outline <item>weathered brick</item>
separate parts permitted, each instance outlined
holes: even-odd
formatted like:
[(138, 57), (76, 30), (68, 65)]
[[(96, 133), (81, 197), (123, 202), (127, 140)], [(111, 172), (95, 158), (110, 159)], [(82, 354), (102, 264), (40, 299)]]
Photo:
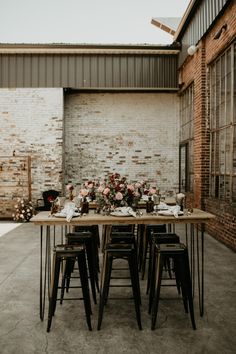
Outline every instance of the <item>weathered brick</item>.
[[(168, 190), (176, 191), (178, 184), (178, 159), (179, 115), (178, 98), (176, 94), (152, 94), (135, 93), (113, 94), (106, 93), (88, 94), (72, 94), (65, 98), (65, 148), (66, 180), (73, 180), (76, 185), (86, 178), (90, 179), (103, 177), (106, 173), (116, 171), (128, 176), (132, 180), (146, 179), (157, 185), (161, 192)], [(72, 165), (78, 171), (75, 176), (71, 170)], [(83, 169), (79, 168), (82, 162)], [(87, 146), (83, 151), (82, 146)]]

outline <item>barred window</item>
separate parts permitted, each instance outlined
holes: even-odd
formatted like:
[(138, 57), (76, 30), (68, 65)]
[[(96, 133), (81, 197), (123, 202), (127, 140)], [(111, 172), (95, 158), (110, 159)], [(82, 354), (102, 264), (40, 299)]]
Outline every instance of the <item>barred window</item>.
[(210, 196), (229, 202), (236, 202), (236, 110), (235, 106), (236, 90), (236, 85), (235, 81), (236, 75), (236, 43), (234, 43), (219, 57), (216, 59), (210, 67), (210, 124), (211, 146), (211, 165)]
[(180, 155), (179, 180), (180, 188), (180, 192), (193, 191), (194, 175), (194, 85), (192, 84), (180, 95)]

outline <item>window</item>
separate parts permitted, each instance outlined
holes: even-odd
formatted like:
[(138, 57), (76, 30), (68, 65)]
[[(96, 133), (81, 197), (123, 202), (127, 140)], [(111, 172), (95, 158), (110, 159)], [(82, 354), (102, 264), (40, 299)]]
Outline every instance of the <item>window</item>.
[(181, 94), (180, 99), (180, 155), (179, 178), (180, 192), (193, 191), (194, 175), (194, 162), (193, 160), (194, 142), (194, 89), (192, 84)]
[(210, 123), (211, 145), (211, 170), (210, 193), (211, 196), (229, 202), (236, 202), (236, 110), (235, 106), (236, 90), (236, 85), (235, 81), (236, 75), (236, 45), (234, 42), (222, 55), (216, 59), (210, 67)]

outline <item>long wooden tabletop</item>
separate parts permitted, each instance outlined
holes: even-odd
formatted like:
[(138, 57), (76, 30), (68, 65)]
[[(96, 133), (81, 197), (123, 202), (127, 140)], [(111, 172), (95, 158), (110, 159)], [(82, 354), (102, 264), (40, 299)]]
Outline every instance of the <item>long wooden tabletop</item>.
[(98, 214), (91, 210), (89, 212), (86, 216), (77, 217), (73, 217), (70, 222), (66, 222), (66, 218), (51, 216), (50, 212), (48, 211), (39, 212), (38, 214), (32, 217), (30, 221), (37, 225), (101, 225), (124, 224), (143, 224), (184, 223), (184, 224), (191, 223), (204, 223), (211, 219), (216, 217), (212, 214), (198, 209), (193, 209), (193, 213), (186, 215), (187, 214), (182, 215), (177, 218), (173, 216), (155, 215), (151, 214), (147, 214), (145, 210), (142, 210), (143, 214), (137, 217), (129, 216), (115, 216)]

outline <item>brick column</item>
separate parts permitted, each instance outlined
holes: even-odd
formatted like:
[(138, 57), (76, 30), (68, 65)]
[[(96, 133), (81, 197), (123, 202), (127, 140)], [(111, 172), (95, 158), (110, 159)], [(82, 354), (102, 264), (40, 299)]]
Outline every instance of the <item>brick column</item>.
[(205, 42), (203, 39), (200, 44), (197, 52), (194, 59), (195, 65), (194, 90), (195, 123), (194, 128), (195, 133), (194, 144), (194, 169), (195, 181), (194, 188), (195, 206), (204, 209), (204, 199), (208, 196), (209, 192), (209, 169), (210, 165), (209, 152), (210, 147), (209, 142), (209, 133), (207, 112), (206, 108), (207, 102), (207, 93), (206, 70), (205, 45)]

